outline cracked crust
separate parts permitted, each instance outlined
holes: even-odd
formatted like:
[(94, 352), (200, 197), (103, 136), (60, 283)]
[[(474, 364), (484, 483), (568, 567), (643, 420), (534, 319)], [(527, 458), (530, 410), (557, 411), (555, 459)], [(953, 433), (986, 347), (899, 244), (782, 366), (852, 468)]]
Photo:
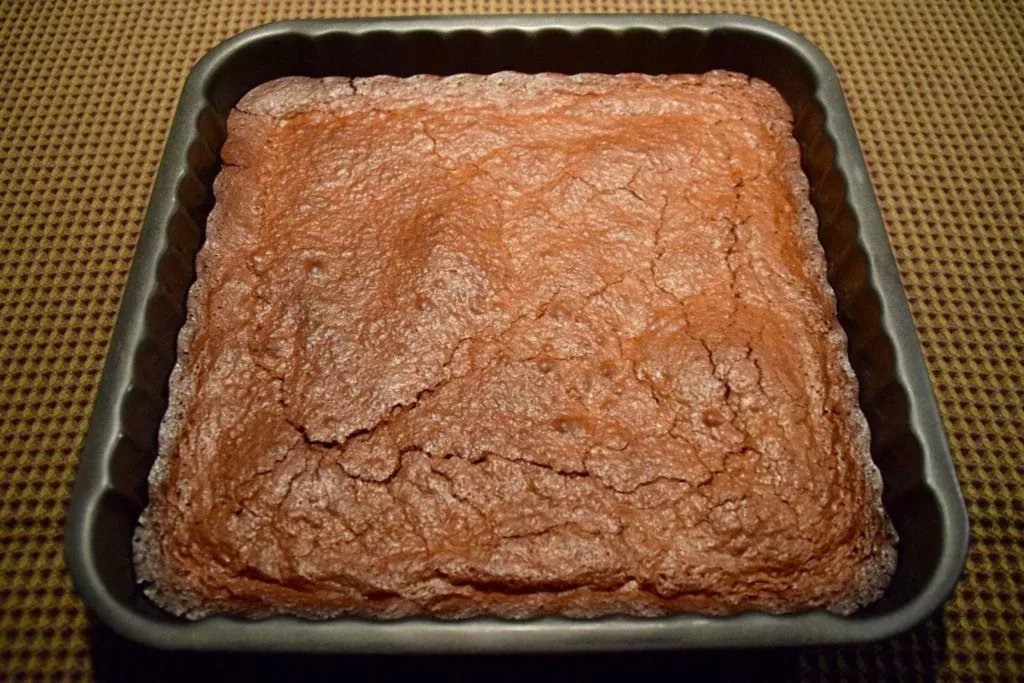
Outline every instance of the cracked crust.
[(779, 612), (823, 607), (845, 614), (879, 597), (893, 571), (895, 534), (880, 505), (881, 479), (868, 454), (868, 431), (861, 413), (792, 130), (791, 112), (769, 85), (734, 74), (715, 72), (699, 76), (520, 75), (347, 79), (281, 78), (246, 95), (232, 114), (205, 245), (201, 251), (151, 482), (151, 502), (135, 535), (135, 568), (149, 595), (169, 611), (196, 619), (208, 613), (439, 617), (633, 614)]

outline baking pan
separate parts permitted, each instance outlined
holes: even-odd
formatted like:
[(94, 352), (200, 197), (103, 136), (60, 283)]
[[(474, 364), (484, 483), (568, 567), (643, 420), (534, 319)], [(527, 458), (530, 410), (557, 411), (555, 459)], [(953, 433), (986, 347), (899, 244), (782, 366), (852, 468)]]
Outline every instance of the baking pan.
[[(220, 44), (196, 64), (184, 85), (144, 221), (80, 461), (67, 527), (67, 559), (78, 591), (95, 615), (125, 637), (166, 648), (359, 652), (461, 652), (609, 650), (845, 643), (879, 639), (909, 629), (941, 605), (962, 572), (968, 537), (966, 511), (902, 285), (836, 71), (822, 52), (797, 33), (763, 20), (736, 16), (574, 16), (471, 17), (283, 22), (253, 29)], [(884, 477), (884, 503), (899, 533), (898, 566), (889, 589), (879, 602), (846, 618), (821, 611), (781, 616), (751, 613), (728, 617), (684, 615), (653, 619), (617, 618), (574, 620), (554, 617), (517, 622), (481, 618), (458, 622), (419, 619), (379, 622), (349, 618), (317, 622), (281, 617), (255, 621), (217, 616), (190, 623), (161, 611), (140, 592), (133, 575), (130, 539), (147, 497), (147, 475), (156, 455), (158, 428), (167, 405), (167, 386), (212, 195), (227, 114), (244, 93), (263, 82), (286, 75), (347, 76), (477, 73), (502, 71), (697, 73), (725, 68), (761, 78), (779, 90), (795, 112), (795, 125), (841, 321), (849, 337), (851, 361), (860, 383), (860, 402), (872, 431), (872, 454)]]

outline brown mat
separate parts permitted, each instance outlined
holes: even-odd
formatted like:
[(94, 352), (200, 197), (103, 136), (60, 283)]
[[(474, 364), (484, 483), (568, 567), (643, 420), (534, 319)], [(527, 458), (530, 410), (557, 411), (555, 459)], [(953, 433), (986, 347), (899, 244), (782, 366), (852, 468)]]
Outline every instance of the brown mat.
[(829, 54), (841, 73), (892, 238), (948, 429), (972, 521), (972, 547), (965, 576), (946, 610), (903, 638), (856, 648), (646, 657), (452, 660), (247, 658), (164, 655), (128, 644), (89, 622), (65, 575), (61, 531), (75, 464), (131, 255), (179, 88), (191, 64), (211, 46), (246, 27), (286, 17), (435, 13), (574, 11), (682, 11), (686, 8), (658, 0), (420, 0), (408, 3), (367, 0), (326, 3), (285, 1), (194, 3), (0, 2), (0, 508), (0, 672), (40, 679), (134, 676), (156, 671), (171, 678), (204, 667), (249, 674), (337, 667), (345, 676), (374, 671), (414, 676), (484, 663), (494, 671), (533, 676), (571, 666), (575, 672), (594, 664), (639, 675), (715, 674), (748, 676), (886, 678), (1024, 677), (1024, 266), (1024, 4), (1014, 0), (970, 3), (875, 0), (810, 2), (739, 1), (701, 4), (700, 9), (755, 14), (784, 23), (808, 36)]

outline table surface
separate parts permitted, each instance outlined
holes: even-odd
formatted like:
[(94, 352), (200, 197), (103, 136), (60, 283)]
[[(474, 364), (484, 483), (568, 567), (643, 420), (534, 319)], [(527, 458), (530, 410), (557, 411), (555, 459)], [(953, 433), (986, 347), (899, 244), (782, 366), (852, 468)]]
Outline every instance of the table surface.
[[(596, 666), (634, 676), (672, 672), (747, 677), (890, 679), (1024, 676), (1024, 275), (1024, 4), (1014, 0), (969, 3), (878, 0), (799, 2), (740, 0), (699, 4), (620, 0), (356, 0), (328, 3), (277, 0), (196, 3), (0, 2), (0, 478), (0, 671), (30, 678), (174, 678), (204, 669), (255, 675), (286, 671), (419, 675), (479, 669), (523, 677)], [(245, 28), (282, 18), (359, 15), (561, 11), (717, 11), (759, 15), (790, 26), (821, 46), (839, 70), (876, 187), (939, 400), (971, 518), (973, 540), (964, 578), (946, 608), (906, 636), (858, 647), (727, 653), (468, 659), (238, 657), (161, 653), (125, 642), (88, 618), (70, 585), (61, 552), (65, 510), (90, 409), (148, 195), (180, 87), (191, 65), (210, 47)]]

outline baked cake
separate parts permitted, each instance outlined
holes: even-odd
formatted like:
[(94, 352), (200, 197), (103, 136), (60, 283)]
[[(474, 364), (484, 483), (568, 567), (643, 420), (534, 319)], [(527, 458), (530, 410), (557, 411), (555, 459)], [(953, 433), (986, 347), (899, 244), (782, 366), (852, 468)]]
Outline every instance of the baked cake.
[(895, 566), (894, 533), (881, 505), (879, 473), (869, 458), (869, 439), (825, 267), (789, 107), (768, 84), (741, 75), (716, 71), (703, 75), (517, 74), (276, 80), (251, 91), (232, 112), (205, 243), (199, 254), (146, 511), (134, 540), (137, 575), (154, 601), (174, 613), (196, 618), (209, 613), (442, 617), (699, 613), (784, 612), (821, 607), (844, 614), (879, 598)]

